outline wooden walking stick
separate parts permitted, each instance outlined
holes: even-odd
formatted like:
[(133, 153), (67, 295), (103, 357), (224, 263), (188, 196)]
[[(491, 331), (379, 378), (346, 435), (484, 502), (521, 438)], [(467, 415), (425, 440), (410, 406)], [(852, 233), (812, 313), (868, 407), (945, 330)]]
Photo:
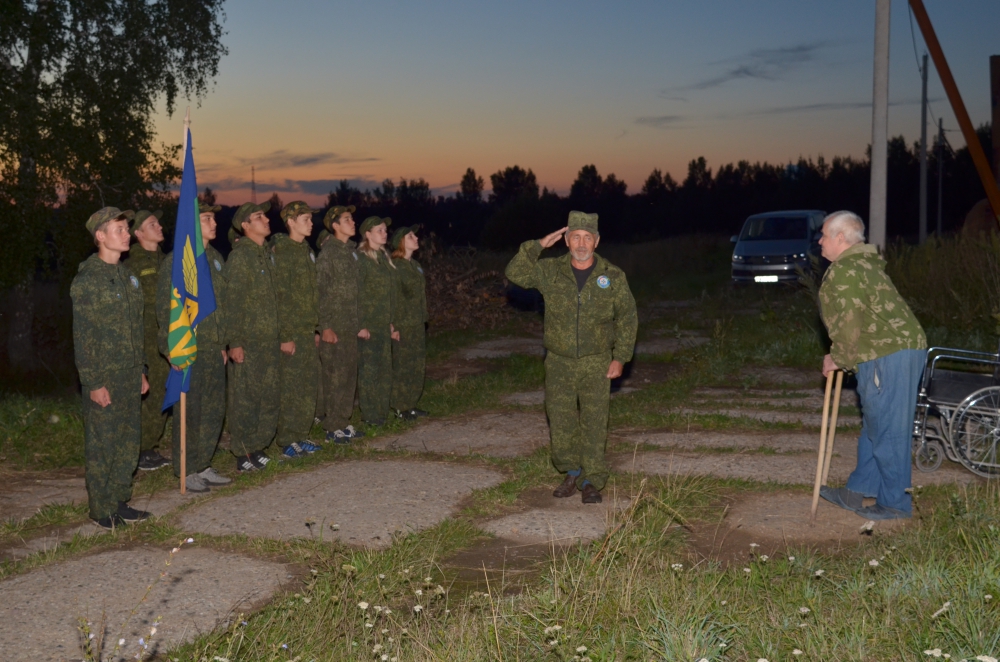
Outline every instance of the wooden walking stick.
[(836, 433), (836, 428), (838, 420), (844, 372), (841, 370), (837, 370), (830, 419), (828, 429), (828, 438), (826, 446), (826, 451), (825, 462), (822, 477), (822, 484), (827, 485), (832, 456), (834, 441)]
[(825, 462), (829, 412), (828, 412), (831, 396), (831, 391), (834, 379), (832, 370), (827, 376), (821, 420), (820, 442), (818, 452), (817, 466), (811, 508), (811, 521), (815, 520), (820, 493), (820, 489), (823, 477)]

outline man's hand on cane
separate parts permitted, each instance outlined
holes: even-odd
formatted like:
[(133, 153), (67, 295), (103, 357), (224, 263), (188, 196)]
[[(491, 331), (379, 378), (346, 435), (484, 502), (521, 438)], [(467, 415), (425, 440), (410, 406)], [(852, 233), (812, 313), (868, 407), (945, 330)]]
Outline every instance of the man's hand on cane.
[(822, 370), (823, 378), (827, 377), (829, 373), (840, 369), (833, 360), (831, 354), (824, 355)]

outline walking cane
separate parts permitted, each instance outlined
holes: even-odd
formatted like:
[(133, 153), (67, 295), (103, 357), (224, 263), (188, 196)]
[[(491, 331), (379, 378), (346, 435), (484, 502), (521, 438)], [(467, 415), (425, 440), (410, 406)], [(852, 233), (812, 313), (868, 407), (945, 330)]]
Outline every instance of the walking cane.
[[(811, 521), (815, 521), (820, 494), (820, 487), (826, 484), (832, 458), (833, 442), (835, 437), (843, 379), (843, 371), (837, 370), (828, 373), (827, 378), (821, 422), (820, 441), (818, 453), (816, 474), (811, 509)], [(835, 391), (831, 408), (831, 390)], [(834, 388), (834, 373), (836, 373), (836, 383)]]

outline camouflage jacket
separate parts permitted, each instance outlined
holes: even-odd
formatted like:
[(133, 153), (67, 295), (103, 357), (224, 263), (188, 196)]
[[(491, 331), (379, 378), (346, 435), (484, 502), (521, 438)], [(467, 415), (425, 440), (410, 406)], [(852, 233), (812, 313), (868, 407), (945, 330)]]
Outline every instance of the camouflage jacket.
[(331, 329), (339, 336), (354, 337), (362, 327), (359, 322), (358, 295), (360, 260), (364, 256), (357, 252), (355, 241), (342, 242), (335, 237), (329, 237), (323, 243), (317, 261), (317, 290), (319, 322), (320, 329)]
[(224, 292), (222, 299), (225, 311), (226, 337), (231, 348), (243, 347), (249, 343), (255, 344), (278, 342), (278, 329), (276, 291), (274, 283), (274, 267), (273, 256), (265, 246), (259, 246), (250, 238), (242, 238), (231, 252), (223, 270)]
[(143, 319), (144, 312), (143, 297), (138, 278), (123, 264), (107, 264), (95, 253), (80, 265), (78, 273), (72, 281), (70, 292), (73, 310), (73, 332), (75, 360), (84, 393), (102, 388), (107, 382), (107, 372), (145, 366), (144, 330)]
[(147, 360), (153, 360), (153, 356), (148, 355), (157, 349), (157, 341), (156, 295), (158, 276), (158, 272), (165, 257), (158, 245), (155, 251), (147, 251), (140, 244), (136, 243), (130, 247), (128, 258), (122, 262), (138, 278), (143, 295), (144, 303), (144, 329)]
[(360, 327), (368, 330), (374, 334), (389, 333), (389, 326), (394, 322), (395, 298), (394, 282), (397, 270), (390, 265), (385, 252), (379, 251), (377, 261), (359, 251), (358, 306)]
[(927, 347), (926, 337), (920, 324), (885, 272), (885, 262), (873, 245), (861, 243), (848, 248), (830, 265), (823, 278), (819, 293), (819, 300), (822, 318), (832, 342), (830, 353), (837, 366), (850, 371), (856, 371), (858, 363), (872, 360), (905, 349), (923, 349)]
[[(216, 301), (216, 310), (206, 318), (200, 322), (196, 329), (197, 341), (225, 347), (227, 332), (224, 315), (224, 304), (222, 299), (225, 289), (222, 271), (226, 261), (210, 243), (205, 250), (211, 270), (212, 286)], [(170, 318), (171, 278), (173, 254), (165, 256), (157, 284), (156, 315), (159, 328), (157, 339), (157, 346), (160, 353), (168, 357), (169, 353), (168, 333)]]
[(394, 324), (397, 328), (416, 327), (422, 327), (428, 320), (424, 270), (416, 260), (400, 258), (392, 261), (397, 268), (394, 280), (395, 294)]
[(280, 341), (286, 342), (294, 338), (314, 334), (318, 329), (316, 256), (307, 242), (296, 242), (284, 234), (277, 234), (270, 249), (274, 259), (274, 276), (275, 292), (277, 297), (279, 336)]
[(539, 260), (543, 248), (536, 239), (522, 244), (519, 251), (506, 268), (506, 277), (517, 286), (539, 289), (545, 301), (544, 345), (547, 350), (562, 356), (576, 358), (611, 351), (614, 360), (625, 363), (632, 359), (638, 324), (636, 305), (623, 272), (603, 258), (595, 254), (596, 263), (582, 290), (578, 291), (570, 254), (555, 258)]

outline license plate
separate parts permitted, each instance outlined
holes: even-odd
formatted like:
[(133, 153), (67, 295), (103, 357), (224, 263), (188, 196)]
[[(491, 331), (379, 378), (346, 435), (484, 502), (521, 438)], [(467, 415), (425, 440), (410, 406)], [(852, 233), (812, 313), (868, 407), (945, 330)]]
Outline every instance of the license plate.
[(759, 275), (754, 277), (754, 281), (758, 283), (774, 283), (778, 282), (778, 275)]

